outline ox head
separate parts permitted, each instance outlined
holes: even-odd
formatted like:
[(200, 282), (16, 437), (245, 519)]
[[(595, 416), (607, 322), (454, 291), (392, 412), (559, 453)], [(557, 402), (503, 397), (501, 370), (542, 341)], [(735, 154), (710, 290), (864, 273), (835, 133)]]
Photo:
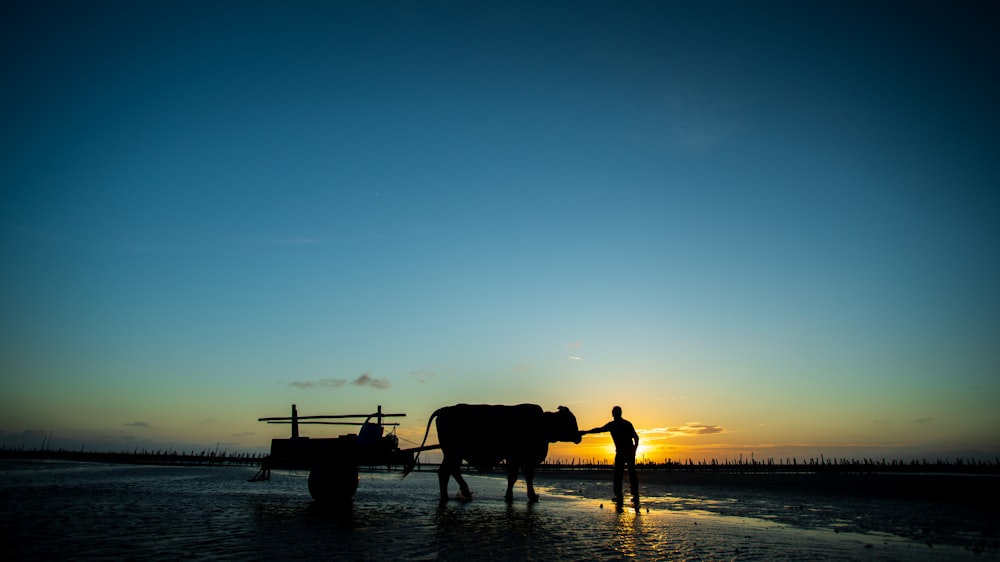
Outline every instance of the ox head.
[(578, 444), (581, 442), (581, 435), (574, 415), (566, 406), (559, 406), (556, 412), (549, 414), (549, 442), (566, 441)]

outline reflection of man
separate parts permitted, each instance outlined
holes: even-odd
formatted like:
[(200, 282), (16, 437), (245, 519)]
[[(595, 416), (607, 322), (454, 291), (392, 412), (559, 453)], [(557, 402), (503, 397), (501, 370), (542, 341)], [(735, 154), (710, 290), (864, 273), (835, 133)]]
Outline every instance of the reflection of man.
[(621, 502), (623, 498), (623, 483), (624, 469), (628, 467), (631, 491), (634, 501), (638, 501), (639, 497), (638, 482), (635, 466), (635, 455), (639, 442), (639, 438), (632, 423), (622, 417), (622, 410), (620, 406), (614, 406), (612, 410), (613, 419), (603, 426), (580, 432), (584, 434), (610, 432), (616, 448), (616, 452), (614, 468), (614, 501)]

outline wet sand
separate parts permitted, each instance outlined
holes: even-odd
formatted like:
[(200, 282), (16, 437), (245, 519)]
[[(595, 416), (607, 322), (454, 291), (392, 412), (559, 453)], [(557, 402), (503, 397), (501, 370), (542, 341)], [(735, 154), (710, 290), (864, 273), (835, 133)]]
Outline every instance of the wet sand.
[[(256, 470), (245, 467), (156, 467), (87, 463), (14, 461), (0, 464), (0, 560), (236, 559), (245, 560), (775, 560), (1000, 560), (995, 517), (982, 525), (988, 532), (973, 530), (970, 508), (956, 505), (951, 519), (943, 503), (885, 498), (845, 497), (788, 486), (762, 486), (763, 481), (701, 482), (661, 475), (640, 475), (643, 498), (638, 508), (627, 504), (618, 509), (610, 501), (610, 472), (538, 475), (536, 482), (542, 501), (528, 503), (523, 482), (517, 484), (514, 502), (503, 501), (505, 479), (498, 476), (466, 476), (475, 494), (473, 500), (439, 502), (436, 474), (419, 471), (402, 480), (398, 473), (364, 473), (353, 501), (335, 508), (314, 503), (308, 495), (306, 474), (276, 470), (270, 482), (246, 482)], [(938, 520), (942, 527), (920, 529)]]
[[(639, 471), (641, 508), (700, 511), (728, 517), (746, 517), (809, 529), (875, 534), (890, 534), (923, 544), (957, 546), (974, 552), (1000, 554), (1000, 476), (909, 474), (742, 474), (676, 471)], [(561, 471), (538, 475), (537, 481), (547, 485), (555, 493), (597, 500), (608, 500), (613, 496), (611, 471)]]
[[(908, 501), (937, 501), (964, 506), (988, 509), (996, 507), (1000, 501), (1000, 475), (874, 473), (870, 474), (852, 473), (744, 473), (697, 471), (639, 470), (638, 475), (642, 487), (649, 488), (651, 496), (671, 487), (682, 489), (715, 489), (771, 491), (777, 493), (800, 493), (816, 495), (875, 497)], [(611, 481), (613, 475), (611, 470), (562, 470), (540, 473), (537, 478), (586, 482)]]

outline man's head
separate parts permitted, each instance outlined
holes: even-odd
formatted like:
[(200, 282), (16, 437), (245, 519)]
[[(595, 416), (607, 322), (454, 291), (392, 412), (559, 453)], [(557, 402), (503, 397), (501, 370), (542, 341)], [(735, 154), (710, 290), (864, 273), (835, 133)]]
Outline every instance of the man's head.
[(616, 405), (612, 409), (612, 416), (616, 419), (621, 418), (622, 414), (622, 409), (621, 407)]

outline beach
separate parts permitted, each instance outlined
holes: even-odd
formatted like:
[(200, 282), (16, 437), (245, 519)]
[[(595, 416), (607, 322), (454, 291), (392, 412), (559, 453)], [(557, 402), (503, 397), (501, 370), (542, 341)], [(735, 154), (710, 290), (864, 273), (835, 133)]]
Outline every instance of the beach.
[(246, 482), (255, 470), (249, 467), (146, 466), (24, 460), (0, 462), (0, 557), (13, 560), (71, 559), (80, 560), (140, 559), (347, 560), (763, 560), (786, 559), (894, 560), (998, 560), (996, 514), (984, 508), (913, 499), (831, 496), (828, 487), (776, 482), (767, 487), (746, 482), (700, 482), (669, 473), (640, 474), (643, 497), (638, 507), (626, 503), (620, 510), (610, 501), (610, 471), (542, 473), (535, 478), (541, 501), (528, 503), (523, 482), (518, 482), (513, 503), (502, 500), (506, 481), (500, 476), (469, 474), (467, 478), (475, 494), (472, 500), (439, 502), (436, 473), (418, 471), (402, 479), (398, 472), (363, 472), (354, 500), (342, 506), (321, 506), (309, 498), (305, 473), (276, 471), (269, 482)]
[[(805, 528), (860, 533), (891, 534), (925, 544), (958, 546), (979, 552), (996, 551), (1000, 542), (1000, 477), (993, 475), (919, 474), (714, 473), (709, 471), (685, 471), (639, 470), (642, 507), (680, 511), (698, 510), (729, 517), (747, 517)], [(552, 489), (562, 494), (577, 495), (594, 501), (613, 497), (611, 471), (568, 471), (554, 474)], [(541, 474), (538, 479), (544, 483), (550, 474)]]

